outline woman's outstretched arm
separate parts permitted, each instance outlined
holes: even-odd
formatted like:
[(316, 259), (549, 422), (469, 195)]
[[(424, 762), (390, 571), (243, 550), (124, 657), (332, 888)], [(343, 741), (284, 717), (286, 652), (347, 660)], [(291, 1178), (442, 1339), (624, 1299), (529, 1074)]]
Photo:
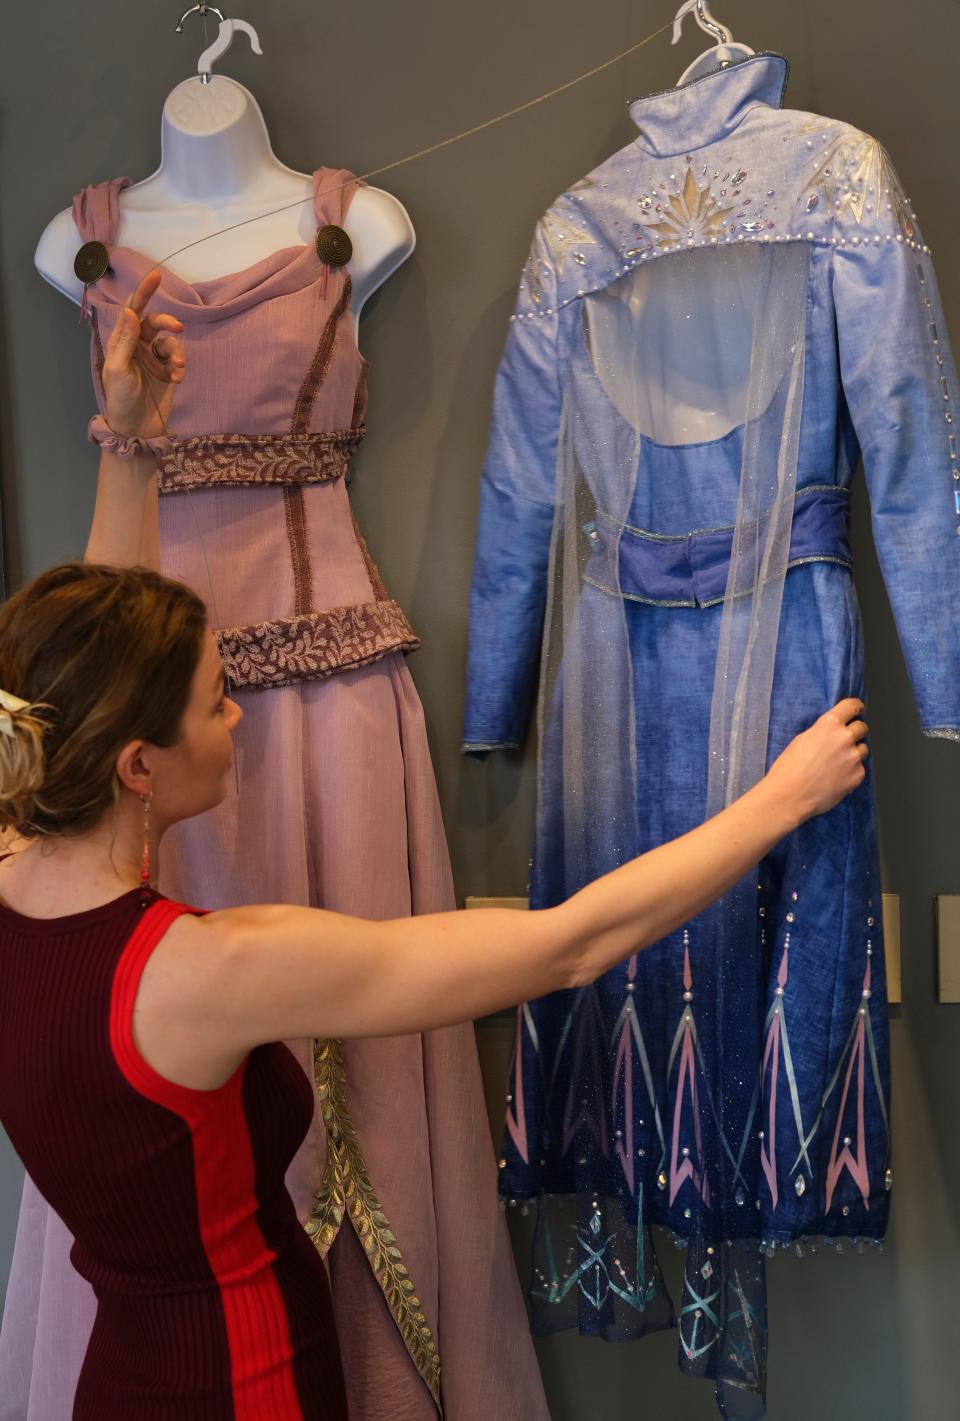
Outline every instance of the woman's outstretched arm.
[(559, 907), (532, 913), (490, 910), (482, 913), (451, 912), (376, 923), (317, 910), (278, 906), (251, 907), (215, 913), (202, 920), (180, 920), (157, 951), (145, 979), (149, 1016), (164, 1020), (166, 1033), (183, 1031), (185, 1061), (205, 1040), (224, 1075), (254, 1044), (286, 1038), (370, 1036), (412, 1032), (464, 1021), (551, 991), (583, 985), (692, 918), (746, 874), (779, 840), (808, 818), (832, 807), (863, 780), (866, 730), (860, 701), (847, 699), (795, 739), (757, 786), (705, 824), (600, 878)]

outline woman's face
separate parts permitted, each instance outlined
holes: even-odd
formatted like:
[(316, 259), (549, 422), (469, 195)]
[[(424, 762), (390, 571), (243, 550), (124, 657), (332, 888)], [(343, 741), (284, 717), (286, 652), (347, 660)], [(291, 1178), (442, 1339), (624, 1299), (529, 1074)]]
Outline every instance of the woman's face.
[(151, 746), (151, 762), (155, 769), (153, 806), (158, 822), (165, 825), (199, 814), (219, 804), (227, 793), (233, 762), (232, 732), (244, 713), (227, 695), (224, 668), (217, 642), (210, 631), (206, 629), (199, 662), (193, 678), (189, 700), (182, 720), (180, 737), (175, 745), (164, 749)]

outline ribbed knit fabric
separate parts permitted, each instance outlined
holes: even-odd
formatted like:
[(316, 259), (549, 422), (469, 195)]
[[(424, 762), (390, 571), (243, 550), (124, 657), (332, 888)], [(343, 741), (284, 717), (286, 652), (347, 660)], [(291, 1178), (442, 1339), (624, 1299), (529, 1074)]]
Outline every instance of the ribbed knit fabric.
[(221, 1088), (207, 1092), (174, 1085), (147, 1066), (132, 1040), (132, 1013), (139, 981), (151, 952), (174, 918), (190, 909), (159, 897), (143, 910), (137, 889), (100, 908), (50, 920), (29, 919), (0, 904), (0, 1118), (31, 1177), (76, 1238), (72, 1262), (97, 1292), (97, 1316), (76, 1395), (73, 1421), (347, 1421), (344, 1386), (326, 1271), (298, 1221), (284, 1182), (285, 1171), (307, 1131), (313, 1108), (310, 1086), (292, 1055), (280, 1044), (258, 1047)]

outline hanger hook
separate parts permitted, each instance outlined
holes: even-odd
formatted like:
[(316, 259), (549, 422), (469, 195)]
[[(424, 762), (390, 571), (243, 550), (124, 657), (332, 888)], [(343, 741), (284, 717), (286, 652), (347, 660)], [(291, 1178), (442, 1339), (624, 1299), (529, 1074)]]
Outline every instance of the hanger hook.
[(714, 37), (719, 45), (730, 45), (733, 41), (732, 32), (724, 25), (715, 19), (711, 14), (706, 0), (686, 0), (677, 13), (674, 23), (672, 43), (677, 44), (681, 36), (682, 22), (687, 14), (693, 12), (696, 24), (704, 31)]
[(717, 39), (719, 44), (724, 45), (730, 44), (733, 38), (732, 33), (728, 28), (712, 16), (705, 0), (697, 0), (695, 13), (698, 22), (705, 31), (714, 35)]
[(214, 14), (222, 23), (224, 19), (223, 13), (215, 6), (206, 2), (206, 0), (199, 0), (199, 2), (184, 12), (175, 28), (175, 33), (183, 33), (184, 23), (191, 15), (196, 14), (202, 16), (208, 13)]

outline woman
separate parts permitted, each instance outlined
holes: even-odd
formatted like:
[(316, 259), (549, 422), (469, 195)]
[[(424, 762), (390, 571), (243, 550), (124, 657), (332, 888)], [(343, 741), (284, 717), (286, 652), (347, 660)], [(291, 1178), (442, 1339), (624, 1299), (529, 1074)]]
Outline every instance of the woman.
[[(26, 837), (27, 847), (0, 863), (0, 1118), (32, 1177), (77, 1238), (73, 1263), (97, 1290), (99, 1309), (74, 1405), (76, 1421), (254, 1421), (346, 1418), (346, 1405), (326, 1275), (283, 1186), (284, 1172), (310, 1122), (311, 1093), (282, 1038), (382, 1035), (443, 1026), (549, 991), (583, 984), (702, 910), (803, 819), (826, 810), (862, 781), (866, 731), (859, 701), (843, 701), (789, 747), (761, 783), (714, 820), (598, 881), (558, 908), (539, 913), (442, 914), (375, 924), (311, 909), (263, 906), (204, 914), (158, 897), (149, 886), (160, 841), (169, 826), (220, 803), (232, 774), (231, 731), (242, 713), (227, 695), (218, 648), (194, 593), (153, 573), (90, 565), (55, 568), (0, 610), (0, 825)], [(107, 351), (108, 420), (118, 435), (150, 437), (185, 366), (169, 317), (142, 317), (153, 287), (145, 281)], [(106, 458), (97, 509), (102, 540), (129, 547), (134, 534), (117, 484), (132, 475)]]

